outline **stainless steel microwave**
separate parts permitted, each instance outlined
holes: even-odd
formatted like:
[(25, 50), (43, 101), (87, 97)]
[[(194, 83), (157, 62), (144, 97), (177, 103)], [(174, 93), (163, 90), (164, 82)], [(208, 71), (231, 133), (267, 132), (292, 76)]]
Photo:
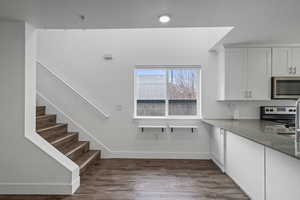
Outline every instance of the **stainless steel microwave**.
[(272, 99), (296, 99), (300, 98), (300, 77), (272, 77), (272, 89), (271, 87), (272, 95)]

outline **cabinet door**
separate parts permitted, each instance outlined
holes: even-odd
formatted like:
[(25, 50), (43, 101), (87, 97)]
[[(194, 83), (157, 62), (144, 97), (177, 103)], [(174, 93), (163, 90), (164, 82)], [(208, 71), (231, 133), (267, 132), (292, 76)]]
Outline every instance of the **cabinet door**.
[[(288, 76), (292, 75), (290, 59), (291, 59), (291, 49), (289, 48), (273, 48), (272, 51), (272, 76)], [(300, 68), (299, 71), (300, 73)]]
[(233, 48), (231, 49), (226, 49), (225, 68), (225, 98), (228, 100), (242, 100), (246, 98), (245, 93), (246, 95), (246, 49), (242, 48)]
[(270, 95), (271, 73), (271, 48), (248, 48), (247, 51), (247, 88), (249, 92), (249, 98), (255, 100), (268, 100), (270, 99)]
[(300, 189), (299, 191), (300, 181), (300, 160), (291, 157), (279, 152), (273, 150), (266, 147), (266, 200), (294, 200), (299, 199), (300, 195)]
[(220, 168), (220, 169), (224, 171), (224, 155), (225, 147), (224, 134), (225, 134), (223, 129), (215, 127), (213, 127), (211, 132), (210, 139), (210, 149), (212, 158), (216, 165), (217, 164)]
[(226, 132), (225, 161), (225, 172), (246, 192), (251, 199), (256, 200), (264, 200), (265, 193), (264, 178), (264, 146), (251, 141), (241, 137), (229, 132)]
[(300, 76), (300, 48), (292, 48), (291, 51), (292, 51), (291, 62), (291, 66), (293, 69), (294, 75)]

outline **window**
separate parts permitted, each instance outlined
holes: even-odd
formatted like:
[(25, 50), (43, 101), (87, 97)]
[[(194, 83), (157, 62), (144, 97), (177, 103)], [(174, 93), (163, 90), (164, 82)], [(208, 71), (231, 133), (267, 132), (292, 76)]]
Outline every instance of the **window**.
[(199, 68), (173, 68), (170, 67), (166, 68), (139, 68), (135, 69), (135, 116), (138, 117), (175, 117), (195, 117), (199, 116)]

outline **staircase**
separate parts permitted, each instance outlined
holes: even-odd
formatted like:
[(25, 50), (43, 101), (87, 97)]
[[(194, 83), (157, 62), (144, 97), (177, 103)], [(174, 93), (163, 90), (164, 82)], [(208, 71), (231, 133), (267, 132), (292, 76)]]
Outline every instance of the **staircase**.
[(97, 160), (100, 159), (101, 152), (98, 150), (90, 150), (89, 143), (88, 141), (79, 141), (79, 137), (77, 132), (68, 132), (68, 124), (58, 123), (56, 121), (56, 115), (46, 114), (46, 106), (36, 106), (36, 125), (37, 133), (56, 148), (66, 156), (76, 163), (80, 168), (80, 174), (83, 174), (87, 169), (90, 166)]

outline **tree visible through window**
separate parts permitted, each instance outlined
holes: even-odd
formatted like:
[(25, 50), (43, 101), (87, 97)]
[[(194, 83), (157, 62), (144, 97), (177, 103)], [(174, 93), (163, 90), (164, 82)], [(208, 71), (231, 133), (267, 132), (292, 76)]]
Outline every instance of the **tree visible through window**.
[(136, 69), (135, 74), (135, 100), (136, 116), (161, 116), (165, 117), (170, 116), (195, 116), (198, 114), (199, 80), (199, 69), (193, 68), (190, 69), (182, 68), (154, 69), (146, 69)]

